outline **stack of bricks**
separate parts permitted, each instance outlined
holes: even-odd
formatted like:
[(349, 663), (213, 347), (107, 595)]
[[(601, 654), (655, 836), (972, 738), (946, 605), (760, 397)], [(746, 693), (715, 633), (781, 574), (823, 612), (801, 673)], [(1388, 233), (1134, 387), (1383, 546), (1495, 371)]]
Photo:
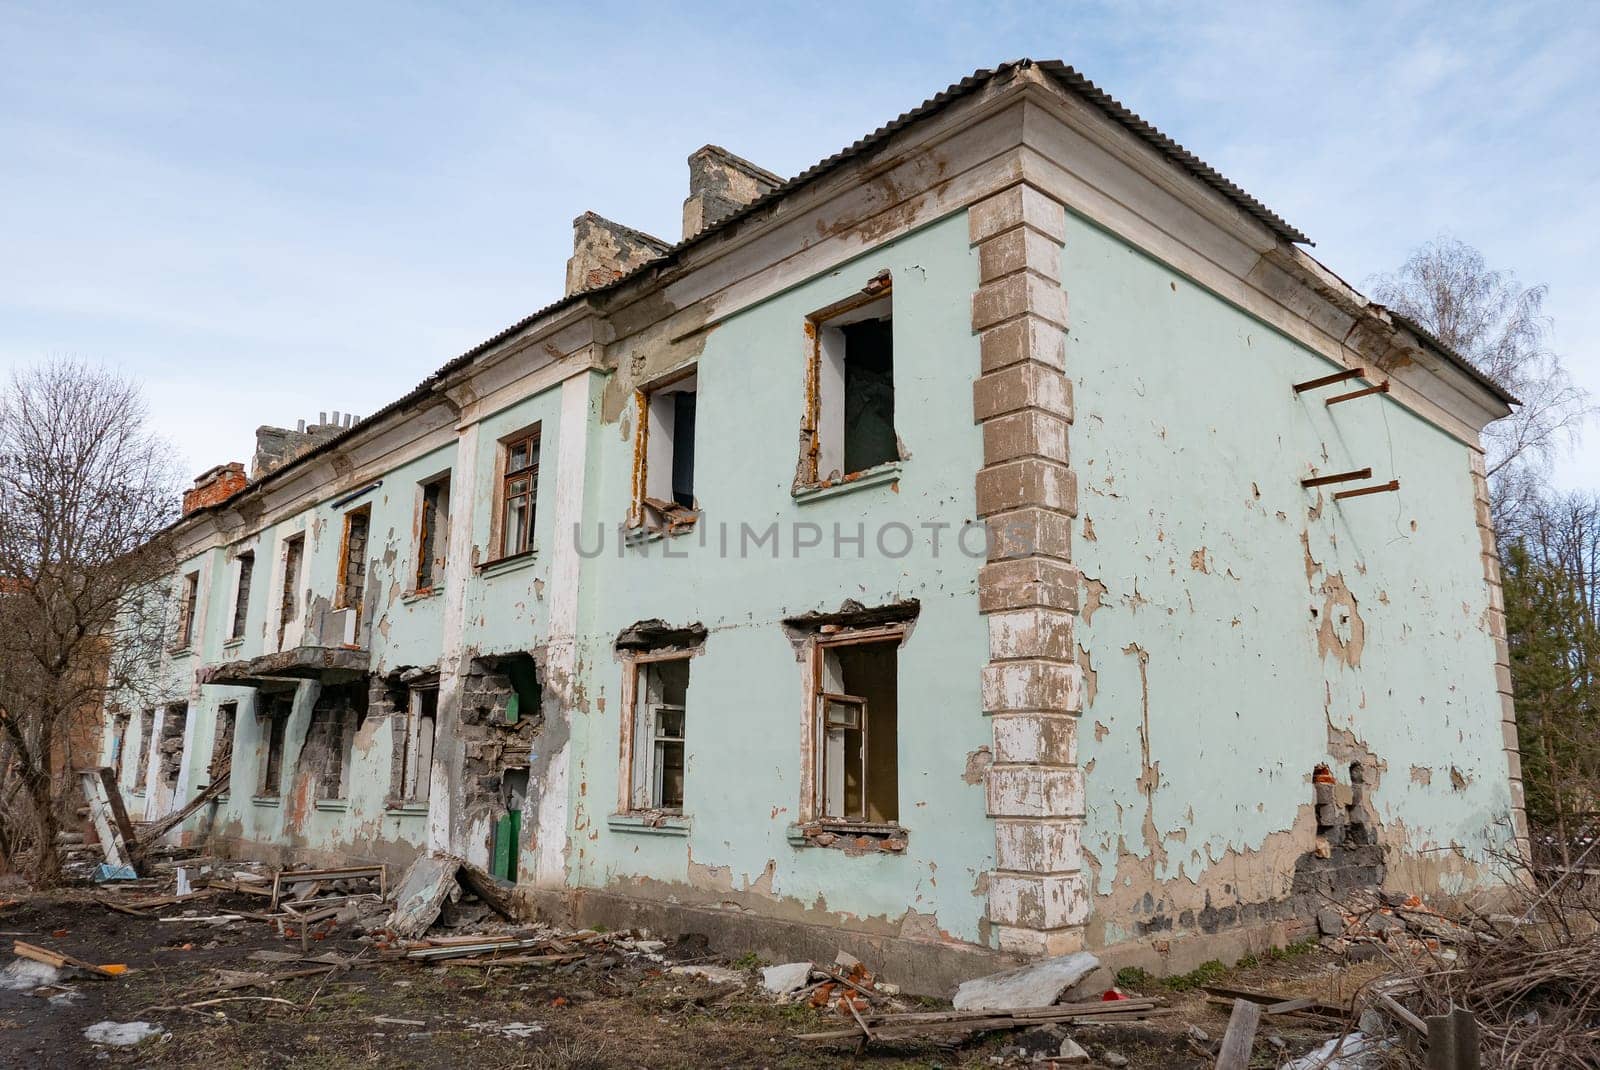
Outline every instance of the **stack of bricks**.
[(1080, 575), (1071, 563), (1071, 522), (1076, 513), (1076, 483), (1068, 462), (1067, 430), (1072, 418), (1071, 386), (1065, 375), (1066, 297), (1059, 274), (1065, 237), (1064, 206), (1029, 185), (1017, 184), (975, 204), (969, 211), (970, 240), (979, 252), (980, 285), (972, 301), (972, 329), (981, 336), (981, 372), (974, 385), (975, 418), (983, 430), (984, 465), (977, 477), (977, 506), (990, 531), (988, 560), (979, 573), (979, 608), (988, 618), (991, 654), (982, 679), (983, 706), (993, 725), (994, 759), (986, 780), (987, 808), (995, 824), (997, 864), (988, 884), (988, 918), (1000, 949), (1031, 955), (1065, 953), (1082, 947), (1088, 904), (1081, 849), (1084, 795), (1076, 748), (1081, 678), (1073, 647)]

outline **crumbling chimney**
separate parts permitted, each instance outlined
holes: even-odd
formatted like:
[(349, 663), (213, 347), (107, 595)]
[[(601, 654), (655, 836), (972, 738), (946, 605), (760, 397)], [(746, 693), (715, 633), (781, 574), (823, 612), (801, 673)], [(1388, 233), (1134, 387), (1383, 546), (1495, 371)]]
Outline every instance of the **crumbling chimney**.
[(352, 414), (342, 414), (335, 409), (330, 420), (327, 411), (319, 413), (317, 422), (309, 425), (305, 420), (298, 421), (297, 427), (292, 429), (263, 425), (256, 429), (256, 449), (251, 463), (250, 479), (259, 479), (352, 427), (358, 418)]
[(611, 221), (592, 212), (585, 212), (574, 220), (574, 253), (567, 263), (566, 296), (606, 284), (646, 262), (662, 255), (670, 248), (666, 243), (652, 236)]
[(690, 192), (683, 205), (683, 238), (688, 239), (707, 227), (755, 201), (784, 182), (783, 178), (717, 146), (708, 144), (689, 156)]
[(231, 462), (211, 468), (196, 478), (192, 488), (184, 493), (182, 501), (182, 514), (186, 516), (202, 508), (222, 502), (244, 488), (247, 483), (243, 463)]

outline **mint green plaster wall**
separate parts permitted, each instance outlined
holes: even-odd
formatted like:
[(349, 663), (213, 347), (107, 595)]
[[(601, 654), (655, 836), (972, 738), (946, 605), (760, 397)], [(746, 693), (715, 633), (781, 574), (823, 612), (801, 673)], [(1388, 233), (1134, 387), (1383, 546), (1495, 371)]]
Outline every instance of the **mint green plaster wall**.
[[(993, 832), (985, 813), (982, 783), (963, 780), (969, 756), (990, 743), (979, 695), (979, 674), (987, 656), (987, 633), (976, 604), (977, 560), (956, 549), (954, 530), (972, 518), (982, 436), (974, 425), (970, 384), (979, 363), (968, 312), (978, 273), (962, 212), (744, 311), (711, 329), (699, 358), (695, 490), (703, 510), (697, 531), (616, 555), (616, 527), (629, 507), (633, 417), (600, 426), (591, 446), (590, 517), (607, 523), (606, 561), (585, 564), (584, 705), (573, 712), (573, 833), (568, 866), (574, 883), (715, 903), (731, 896), (751, 910), (898, 924), (901, 932), (979, 940), (984, 904), (979, 877), (992, 866)], [(849, 857), (837, 850), (793, 847), (786, 837), (800, 801), (802, 669), (779, 621), (794, 614), (837, 610), (847, 598), (869, 606), (915, 598), (921, 615), (899, 655), (899, 819), (911, 831), (907, 854)], [(898, 484), (854, 488), (840, 495), (798, 504), (791, 494), (804, 392), (806, 315), (855, 293), (883, 267), (893, 271), (896, 428), (908, 454)], [(626, 626), (648, 618), (705, 625), (710, 635), (692, 665), (688, 702), (686, 811), (692, 823), (687, 838), (612, 830), (606, 819), (617, 807), (620, 667), (612, 648)], [(776, 521), (781, 534), (780, 559), (766, 550), (737, 554), (741, 523), (760, 531)], [(878, 552), (874, 533), (893, 522), (916, 532), (910, 552), (898, 559)], [(818, 524), (824, 545), (794, 556), (792, 524)], [(835, 523), (849, 536), (864, 526), (866, 549), (832, 553)], [(920, 523), (949, 523), (936, 556)], [(720, 525), (727, 525), (734, 551), (720, 553)], [(887, 547), (897, 553), (904, 539), (892, 528)], [(596, 545), (591, 524), (584, 545)]]
[[(1341, 782), (1358, 754), (1377, 763), (1376, 807), (1391, 854), (1390, 877), (1422, 881), (1426, 860), (1439, 891), (1458, 891), (1474, 878), (1470, 865), (1507, 833), (1509, 795), (1467, 447), (1383, 397), (1326, 407), (1335, 390), (1294, 396), (1289, 384), (1334, 371), (1328, 363), (1090, 224), (1069, 215), (1063, 277), (1072, 310), (1067, 362), (1078, 406), (1070, 446), (1081, 498), (1074, 553), (1089, 586), (1078, 639), (1091, 673), (1079, 738), (1088, 801), (1084, 848), (1096, 870), (1096, 919), (1107, 942), (1133, 935), (1138, 922), (1187, 907), (1282, 897), (1296, 857), (1312, 848), (1312, 766), (1329, 761)], [(1333, 503), (1331, 494), (1301, 489), (1300, 478), (1367, 466), (1376, 483), (1399, 477), (1401, 491)], [(1365, 633), (1360, 649), (1319, 646), (1318, 629), (1331, 613), (1335, 635), (1350, 639), (1349, 608), (1328, 597), (1342, 578)]]

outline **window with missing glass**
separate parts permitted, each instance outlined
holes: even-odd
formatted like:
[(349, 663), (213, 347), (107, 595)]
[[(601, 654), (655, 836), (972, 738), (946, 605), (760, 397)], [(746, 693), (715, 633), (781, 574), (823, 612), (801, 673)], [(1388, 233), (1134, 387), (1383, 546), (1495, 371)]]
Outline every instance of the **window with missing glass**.
[(501, 487), (500, 557), (509, 557), (529, 552), (533, 547), (533, 533), (536, 511), (540, 450), (540, 434), (536, 429), (503, 443), (505, 463)]
[(690, 659), (686, 656), (643, 662), (637, 665), (633, 769), (633, 809), (681, 812), (684, 804), (685, 768), (685, 738)]

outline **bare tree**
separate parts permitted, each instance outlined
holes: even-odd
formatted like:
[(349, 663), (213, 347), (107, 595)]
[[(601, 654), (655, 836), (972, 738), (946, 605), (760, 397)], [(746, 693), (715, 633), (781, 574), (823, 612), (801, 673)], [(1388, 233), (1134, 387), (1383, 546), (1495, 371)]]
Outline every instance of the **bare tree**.
[(1417, 249), (1396, 273), (1377, 276), (1372, 282), (1374, 296), (1380, 302), (1416, 320), (1522, 401), (1514, 416), (1491, 425), (1485, 432), (1489, 475), (1494, 481), (1520, 467), (1526, 476), (1543, 470), (1555, 449), (1572, 442), (1587, 417), (1595, 412), (1586, 393), (1574, 384), (1562, 360), (1548, 345), (1550, 323), (1543, 310), (1546, 286), (1523, 286), (1513, 273), (1490, 269), (1479, 250), (1457, 239), (1443, 235)]
[(177, 516), (177, 471), (171, 447), (149, 431), (147, 413), (137, 384), (79, 361), (58, 360), (15, 373), (0, 388), (0, 741), (0, 850), (12, 864), (25, 863), (35, 881), (51, 884), (61, 876), (57, 834), (75, 793), (71, 767), (97, 759), (99, 755), (72, 753), (72, 727), (96, 719), (112, 690), (148, 683), (165, 633), (166, 587), (173, 565), (164, 531)]

